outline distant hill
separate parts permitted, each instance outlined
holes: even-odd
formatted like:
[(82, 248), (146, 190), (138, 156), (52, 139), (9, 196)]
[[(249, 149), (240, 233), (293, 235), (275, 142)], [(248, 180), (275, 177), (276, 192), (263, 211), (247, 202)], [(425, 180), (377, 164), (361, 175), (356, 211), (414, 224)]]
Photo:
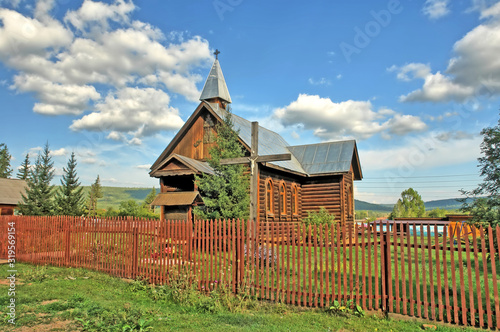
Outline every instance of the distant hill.
[[(462, 207), (462, 203), (458, 201), (458, 197), (449, 199), (436, 200), (424, 202), (426, 210), (432, 210), (438, 208), (449, 210), (457, 210)], [(394, 204), (374, 204), (363, 201), (355, 200), (355, 206), (356, 210), (364, 210), (386, 212), (391, 212), (393, 208)], [(467, 200), (468, 203), (472, 201), (472, 198)]]
[[(462, 203), (458, 201), (458, 198), (453, 198), (451, 199), (436, 200), (425, 202), (426, 211), (427, 210), (431, 210), (437, 208), (445, 209), (448, 210), (452, 210), (459, 209), (462, 207)], [(467, 203), (473, 202), (471, 198), (467, 199)]]
[[(152, 188), (136, 188), (114, 187), (108, 187), (102, 186), (103, 198), (98, 200), (98, 208), (103, 209), (107, 209), (110, 207), (118, 211), (120, 203), (129, 200), (133, 200), (139, 203), (142, 203), (148, 194), (151, 192)], [(84, 186), (84, 193), (86, 199), (90, 186)], [(156, 187), (156, 192), (159, 193), (160, 189)]]
[(364, 210), (374, 211), (385, 212), (391, 212), (393, 208), (393, 206), (384, 205), (380, 204), (375, 204), (362, 201), (358, 200), (355, 200), (355, 208), (357, 211)]

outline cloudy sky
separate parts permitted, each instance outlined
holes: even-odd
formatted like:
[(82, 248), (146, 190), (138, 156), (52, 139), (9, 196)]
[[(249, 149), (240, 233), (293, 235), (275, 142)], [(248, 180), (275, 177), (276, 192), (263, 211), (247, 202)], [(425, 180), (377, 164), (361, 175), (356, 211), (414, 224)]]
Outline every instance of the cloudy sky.
[(477, 163), (482, 128), (498, 123), (500, 103), (500, 2), (485, 0), (418, 0), (348, 1), (314, 0), (310, 1), (208, 0), (173, 1), (169, 0), (114, 1), (70, 0), (0, 0), (0, 81), (1, 119), (0, 142), (6, 143), (13, 157), (12, 166), (17, 169), (27, 152), (34, 158), (45, 142), (49, 142), (59, 176), (72, 150), (76, 153), (79, 177), (86, 186), (100, 174), (103, 185), (137, 187), (158, 185), (157, 180), (149, 178), (148, 169), (197, 106), (200, 93), (217, 49), (221, 51), (219, 58), (233, 102), (233, 112), (278, 132), (292, 145), (353, 138), (357, 140), (364, 178), (356, 187), (356, 198), (370, 202), (394, 203), (402, 190), (411, 186), (420, 192), (425, 201), (459, 196), (458, 188), (471, 189), (479, 182)]

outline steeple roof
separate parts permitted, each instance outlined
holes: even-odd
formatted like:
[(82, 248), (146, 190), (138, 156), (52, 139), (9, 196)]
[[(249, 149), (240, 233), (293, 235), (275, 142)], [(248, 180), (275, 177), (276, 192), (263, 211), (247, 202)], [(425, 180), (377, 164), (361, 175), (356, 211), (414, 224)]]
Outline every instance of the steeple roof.
[(232, 102), (219, 62), (217, 57), (213, 64), (212, 68), (203, 88), (200, 98), (201, 101), (209, 101), (210, 99), (219, 98), (223, 100), (228, 103)]

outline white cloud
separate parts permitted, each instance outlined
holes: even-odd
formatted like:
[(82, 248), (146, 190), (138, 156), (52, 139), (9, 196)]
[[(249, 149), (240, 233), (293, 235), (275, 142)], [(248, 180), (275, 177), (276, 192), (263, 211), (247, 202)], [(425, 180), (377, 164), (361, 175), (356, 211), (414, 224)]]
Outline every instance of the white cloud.
[(135, 5), (130, 1), (118, 0), (113, 4), (107, 4), (100, 2), (96, 2), (89, 0), (85, 0), (82, 5), (78, 10), (68, 12), (65, 17), (64, 21), (74, 26), (77, 30), (84, 31), (89, 27), (94, 29), (98, 28), (107, 30), (109, 26), (108, 21), (120, 22), (124, 23), (128, 22), (130, 13), (135, 9)]
[(430, 18), (431, 19), (437, 19), (442, 17), (450, 13), (450, 11), (448, 7), (449, 3), (449, 0), (426, 0), (426, 1), (422, 10), (424, 14)]
[(64, 156), (68, 154), (68, 152), (65, 148), (61, 148), (57, 150), (51, 150), (50, 153), (52, 156)]
[(397, 72), (397, 79), (404, 81), (408, 81), (412, 80), (416, 78), (420, 78), (424, 79), (430, 74), (431, 70), (430, 66), (426, 64), (416, 63), (410, 63), (400, 67), (394, 65), (387, 69), (388, 71), (393, 72)]
[(150, 164), (147, 164), (143, 165), (137, 165), (136, 168), (141, 169), (148, 170), (152, 167), (151, 166)]
[(391, 110), (384, 108), (378, 111), (374, 111), (371, 102), (367, 101), (356, 101), (350, 100), (338, 103), (333, 102), (330, 98), (322, 98), (316, 95), (301, 94), (296, 101), (283, 108), (275, 110), (274, 115), (284, 126), (291, 126), (302, 125), (305, 130), (313, 130), (314, 135), (324, 140), (329, 140), (350, 137), (354, 137), (360, 139), (365, 139), (379, 133), (402, 135), (412, 132), (422, 131), (428, 128), (419, 117), (410, 115), (401, 115)]
[(429, 74), (425, 79), (423, 87), (412, 92), (407, 95), (399, 97), (402, 102), (419, 102), (423, 101), (440, 102), (449, 101), (453, 100), (458, 102), (462, 102), (474, 95), (475, 87), (462, 85), (453, 82), (449, 77), (438, 72), (435, 74)]
[(481, 17), (486, 21), (470, 31), (462, 38), (456, 42), (453, 48), (455, 56), (449, 60), (448, 66), (445, 72), (431, 73), (428, 65), (417, 63), (408, 64), (401, 67), (392, 66), (389, 70), (397, 71), (397, 77), (403, 80), (424, 79), (423, 87), (401, 97), (402, 102), (447, 102), (452, 101), (463, 102), (474, 97), (500, 95), (500, 63), (498, 55), (500, 51), (500, 2), (488, 7), (481, 7)]
[[(80, 7), (66, 13), (64, 23), (52, 17), (50, 13), (55, 4), (54, 0), (39, 0), (32, 16), (24, 15), (15, 10), (0, 8), (0, 61), (15, 72), (11, 89), (24, 93), (33, 93), (36, 99), (33, 110), (44, 115), (79, 115), (86, 110), (90, 113), (74, 121), (71, 129), (96, 130), (97, 121), (104, 121), (100, 128), (128, 135), (124, 139), (130, 144), (140, 144), (143, 136), (151, 135), (161, 130), (176, 130), (181, 122), (177, 110), (168, 106), (171, 94), (178, 94), (190, 101), (197, 101), (200, 93), (195, 85), (203, 79), (195, 71), (199, 66), (208, 67), (213, 58), (207, 41), (197, 36), (192, 37), (182, 33), (169, 33), (169, 39), (158, 29), (147, 23), (131, 19), (136, 8), (131, 0), (116, 0), (109, 3), (85, 0)], [(130, 107), (133, 101), (130, 95), (135, 90), (143, 92), (138, 100), (144, 104)], [(116, 115), (124, 123), (113, 123), (109, 114)], [(147, 100), (144, 96), (148, 94), (158, 100)], [(116, 133), (109, 133), (109, 139), (116, 139)], [(127, 110), (117, 111), (122, 105)], [(147, 115), (155, 118), (142, 119)], [(131, 115), (132, 109), (139, 112)]]
[(77, 115), (84, 111), (90, 101), (99, 99), (100, 95), (93, 86), (69, 84), (59, 84), (44, 79), (39, 76), (27, 75), (19, 75), (14, 78), (14, 85), (19, 91), (28, 92), (36, 92), (38, 99), (42, 102), (35, 104), (33, 110), (37, 113), (48, 115), (55, 115), (72, 114)]
[(103, 102), (97, 104), (95, 107), (97, 111), (91, 113), (73, 122), (71, 129), (75, 130), (104, 131), (110, 131), (107, 138), (120, 141), (127, 140), (126, 134), (133, 136), (129, 143), (132, 144), (141, 144), (139, 137), (149, 136), (163, 130), (177, 130), (183, 125), (184, 121), (180, 118), (178, 110), (169, 106), (170, 98), (165, 92), (151, 88), (124, 88), (113, 94), (109, 94)]
[(314, 78), (309, 78), (308, 82), (312, 85), (331, 85), (331, 81), (323, 77), (317, 80), (313, 79)]

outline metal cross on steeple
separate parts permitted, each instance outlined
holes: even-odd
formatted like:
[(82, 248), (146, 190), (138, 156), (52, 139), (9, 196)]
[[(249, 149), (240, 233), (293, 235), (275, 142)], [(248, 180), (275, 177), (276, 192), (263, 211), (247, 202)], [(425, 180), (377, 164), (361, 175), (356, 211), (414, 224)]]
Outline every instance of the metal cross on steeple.
[(218, 56), (220, 53), (220, 52), (217, 48), (216, 50), (213, 54), (216, 56), (216, 60), (218, 60)]

